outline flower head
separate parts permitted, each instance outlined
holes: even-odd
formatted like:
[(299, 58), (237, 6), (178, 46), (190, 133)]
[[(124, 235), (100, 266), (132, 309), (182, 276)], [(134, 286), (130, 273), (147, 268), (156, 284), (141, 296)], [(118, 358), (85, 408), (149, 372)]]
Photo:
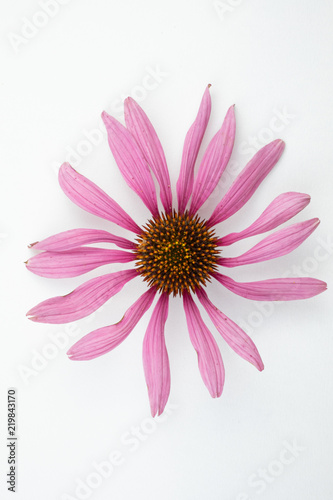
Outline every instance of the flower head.
[[(212, 278), (234, 293), (253, 300), (291, 300), (309, 298), (326, 290), (326, 282), (311, 278), (276, 278), (253, 282), (236, 282), (219, 269), (260, 262), (284, 255), (295, 249), (312, 233), (319, 223), (319, 219), (312, 219), (289, 226), (272, 233), (247, 251), (237, 257), (223, 257), (220, 250), (237, 241), (275, 229), (300, 212), (310, 202), (310, 196), (301, 193), (289, 192), (279, 195), (249, 227), (240, 231), (220, 236), (216, 234), (214, 226), (226, 220), (244, 206), (280, 158), (284, 148), (284, 141), (276, 140), (260, 149), (248, 163), (218, 204), (208, 220), (204, 220), (198, 212), (217, 185), (230, 159), (235, 137), (235, 115), (233, 106), (229, 109), (221, 127), (209, 144), (195, 176), (194, 169), (198, 153), (210, 114), (211, 100), (208, 86), (205, 91), (195, 120), (186, 135), (177, 187), (178, 209), (174, 208), (167, 165), (162, 147), (153, 126), (140, 106), (131, 97), (125, 100), (125, 127), (104, 111), (102, 115), (108, 134), (109, 145), (123, 177), (152, 213), (151, 219), (142, 228), (106, 193), (66, 163), (61, 166), (59, 173), (59, 183), (66, 195), (84, 210), (114, 223), (136, 235), (133, 239), (117, 236), (104, 230), (82, 229), (71, 229), (31, 245), (35, 249), (43, 251), (26, 262), (28, 269), (38, 275), (55, 278), (74, 277), (106, 264), (133, 262), (128, 270), (110, 273), (89, 280), (67, 295), (46, 300), (31, 309), (27, 314), (32, 321), (48, 323), (62, 323), (74, 321), (89, 315), (122, 289), (125, 284), (135, 278), (143, 280), (148, 288), (127, 311), (118, 323), (98, 329), (86, 335), (71, 347), (67, 354), (73, 360), (86, 360), (95, 358), (112, 350), (127, 337), (158, 296), (143, 342), (143, 361), (152, 414), (161, 414), (167, 402), (170, 390), (170, 369), (164, 334), (170, 298), (178, 295), (182, 298), (190, 339), (197, 353), (200, 374), (212, 397), (220, 397), (224, 383), (224, 366), (216, 341), (204, 322), (194, 298), (198, 299), (220, 334), (233, 350), (260, 370), (264, 367), (258, 351), (249, 336), (210, 301), (205, 288)], [(119, 250), (87, 246), (94, 243), (107, 243), (116, 245)], [(152, 173), (159, 184), (162, 210), (159, 206)]]

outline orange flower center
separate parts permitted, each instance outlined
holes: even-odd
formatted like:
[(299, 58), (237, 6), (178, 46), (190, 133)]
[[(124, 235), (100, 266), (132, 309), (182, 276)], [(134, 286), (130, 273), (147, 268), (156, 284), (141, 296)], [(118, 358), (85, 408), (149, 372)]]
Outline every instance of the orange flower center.
[(196, 215), (192, 218), (187, 212), (181, 215), (174, 211), (172, 215), (163, 214), (158, 218), (154, 218), (148, 221), (142, 232), (137, 239), (137, 259), (136, 264), (138, 271), (149, 285), (169, 294), (180, 295), (186, 290), (194, 292), (209, 281), (211, 273), (216, 269), (216, 261), (219, 255), (216, 244), (217, 239), (213, 230), (207, 228), (205, 222)]

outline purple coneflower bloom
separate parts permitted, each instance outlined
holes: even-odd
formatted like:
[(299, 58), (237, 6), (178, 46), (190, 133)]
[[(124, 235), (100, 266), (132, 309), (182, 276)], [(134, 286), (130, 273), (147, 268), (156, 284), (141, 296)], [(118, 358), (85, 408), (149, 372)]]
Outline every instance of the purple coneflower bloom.
[[(197, 213), (218, 184), (231, 156), (235, 135), (234, 106), (230, 107), (221, 128), (209, 143), (195, 177), (194, 167), (210, 114), (211, 102), (208, 86), (204, 94), (195, 120), (186, 135), (177, 187), (178, 210), (174, 210), (169, 174), (163, 150), (153, 126), (140, 106), (131, 97), (125, 100), (125, 127), (105, 112), (102, 116), (107, 130), (110, 148), (125, 180), (149, 209), (153, 217), (142, 228), (111, 198), (95, 184), (77, 172), (67, 163), (62, 165), (59, 172), (60, 187), (73, 202), (90, 213), (110, 221), (135, 234), (134, 241), (114, 235), (104, 230), (76, 229), (66, 231), (31, 245), (42, 252), (27, 261), (28, 269), (38, 275), (53, 278), (64, 278), (78, 276), (105, 264), (133, 262), (135, 267), (94, 278), (81, 285), (68, 295), (49, 299), (32, 308), (27, 314), (31, 320), (46, 323), (64, 323), (74, 321), (89, 315), (122, 289), (125, 284), (134, 278), (146, 281), (147, 289), (127, 311), (118, 323), (98, 329), (86, 335), (69, 349), (68, 354), (71, 360), (87, 360), (95, 358), (110, 351), (123, 342), (158, 296), (143, 342), (143, 362), (152, 415), (161, 414), (167, 402), (170, 390), (170, 369), (164, 334), (164, 329), (168, 314), (169, 297), (178, 295), (182, 297), (190, 339), (197, 353), (200, 374), (212, 397), (221, 396), (225, 378), (223, 362), (216, 342), (203, 320), (194, 299), (196, 297), (208, 314), (217, 330), (233, 350), (261, 371), (264, 366), (256, 347), (248, 335), (209, 300), (205, 288), (212, 278), (236, 294), (254, 300), (273, 301), (303, 299), (317, 295), (326, 289), (326, 282), (305, 277), (274, 279), (252, 282), (236, 282), (224, 273), (226, 268), (261, 262), (287, 254), (296, 248), (312, 233), (320, 222), (316, 218), (294, 224), (273, 233), (238, 257), (222, 257), (220, 253), (222, 248), (242, 239), (274, 229), (300, 212), (310, 201), (309, 195), (293, 192), (280, 194), (248, 228), (220, 237), (215, 234), (214, 226), (227, 219), (244, 206), (279, 159), (284, 149), (283, 140), (275, 140), (258, 151), (241, 172), (216, 207), (208, 220), (202, 219)], [(115, 244), (120, 250), (96, 248), (85, 245), (102, 242)], [(159, 208), (152, 172), (157, 179), (163, 211)]]

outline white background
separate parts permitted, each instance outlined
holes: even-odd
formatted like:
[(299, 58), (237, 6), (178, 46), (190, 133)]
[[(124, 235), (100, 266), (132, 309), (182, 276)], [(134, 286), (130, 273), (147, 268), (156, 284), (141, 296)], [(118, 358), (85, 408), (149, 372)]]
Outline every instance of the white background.
[[(296, 251), (275, 261), (233, 269), (228, 274), (240, 282), (277, 277), (287, 272), (332, 281), (332, 180), (332, 41), (332, 3), (328, 1), (202, 0), (80, 1), (44, 2), (21, 0), (2, 3), (1, 64), (1, 356), (1, 498), (14, 498), (7, 490), (6, 401), (8, 387), (16, 387), (18, 403), (18, 481), (16, 498), (20, 500), (110, 499), (213, 500), (332, 499), (332, 289), (312, 299), (275, 305), (259, 305), (235, 295), (215, 283), (208, 287), (211, 300), (234, 320), (248, 327), (266, 366), (261, 374), (239, 357), (216, 335), (226, 367), (225, 389), (220, 400), (211, 399), (199, 376), (196, 355), (188, 337), (181, 301), (173, 299), (165, 331), (172, 372), (172, 391), (164, 418), (152, 421), (141, 362), (142, 340), (149, 317), (148, 313), (130, 336), (116, 351), (90, 362), (71, 362), (65, 354), (68, 347), (90, 330), (116, 322), (145, 288), (140, 283), (131, 283), (91, 318), (79, 320), (70, 327), (30, 323), (25, 317), (26, 310), (48, 297), (65, 294), (87, 279), (111, 271), (103, 267), (82, 277), (65, 280), (48, 280), (29, 273), (22, 262), (35, 253), (26, 247), (29, 243), (67, 229), (78, 227), (102, 228), (127, 237), (126, 231), (82, 211), (67, 199), (57, 184), (56, 169), (66, 159), (115, 198), (142, 225), (149, 214), (121, 178), (101, 131), (100, 113), (104, 109), (121, 119), (121, 100), (129, 94), (138, 99), (158, 131), (169, 165), (174, 188), (177, 180), (184, 137), (194, 118), (205, 86), (210, 82), (213, 106), (204, 146), (218, 129), (229, 105), (236, 103), (237, 133), (231, 168), (201, 213), (206, 216), (256, 148), (280, 136), (288, 144), (282, 158), (246, 207), (218, 229), (221, 234), (242, 229), (254, 220), (276, 195), (286, 191), (310, 192), (313, 201), (294, 221), (318, 217), (323, 221), (314, 234)], [(237, 255), (258, 241), (254, 238), (225, 250), (225, 255)], [(104, 464), (105, 479), (96, 473), (99, 463), (114, 460), (113, 471)]]

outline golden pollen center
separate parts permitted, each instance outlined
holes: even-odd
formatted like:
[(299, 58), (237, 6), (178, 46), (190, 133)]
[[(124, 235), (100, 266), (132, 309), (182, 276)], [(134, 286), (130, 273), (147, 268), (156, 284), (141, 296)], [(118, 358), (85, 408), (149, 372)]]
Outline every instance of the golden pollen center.
[(142, 232), (137, 238), (136, 263), (138, 271), (149, 285), (169, 294), (180, 295), (186, 290), (194, 292), (209, 281), (211, 275), (217, 268), (216, 261), (219, 255), (216, 244), (217, 240), (213, 231), (206, 226), (205, 220), (201, 220), (197, 215), (192, 217), (188, 213), (180, 214), (173, 212), (173, 214), (163, 214), (158, 218), (154, 218), (148, 221)]

